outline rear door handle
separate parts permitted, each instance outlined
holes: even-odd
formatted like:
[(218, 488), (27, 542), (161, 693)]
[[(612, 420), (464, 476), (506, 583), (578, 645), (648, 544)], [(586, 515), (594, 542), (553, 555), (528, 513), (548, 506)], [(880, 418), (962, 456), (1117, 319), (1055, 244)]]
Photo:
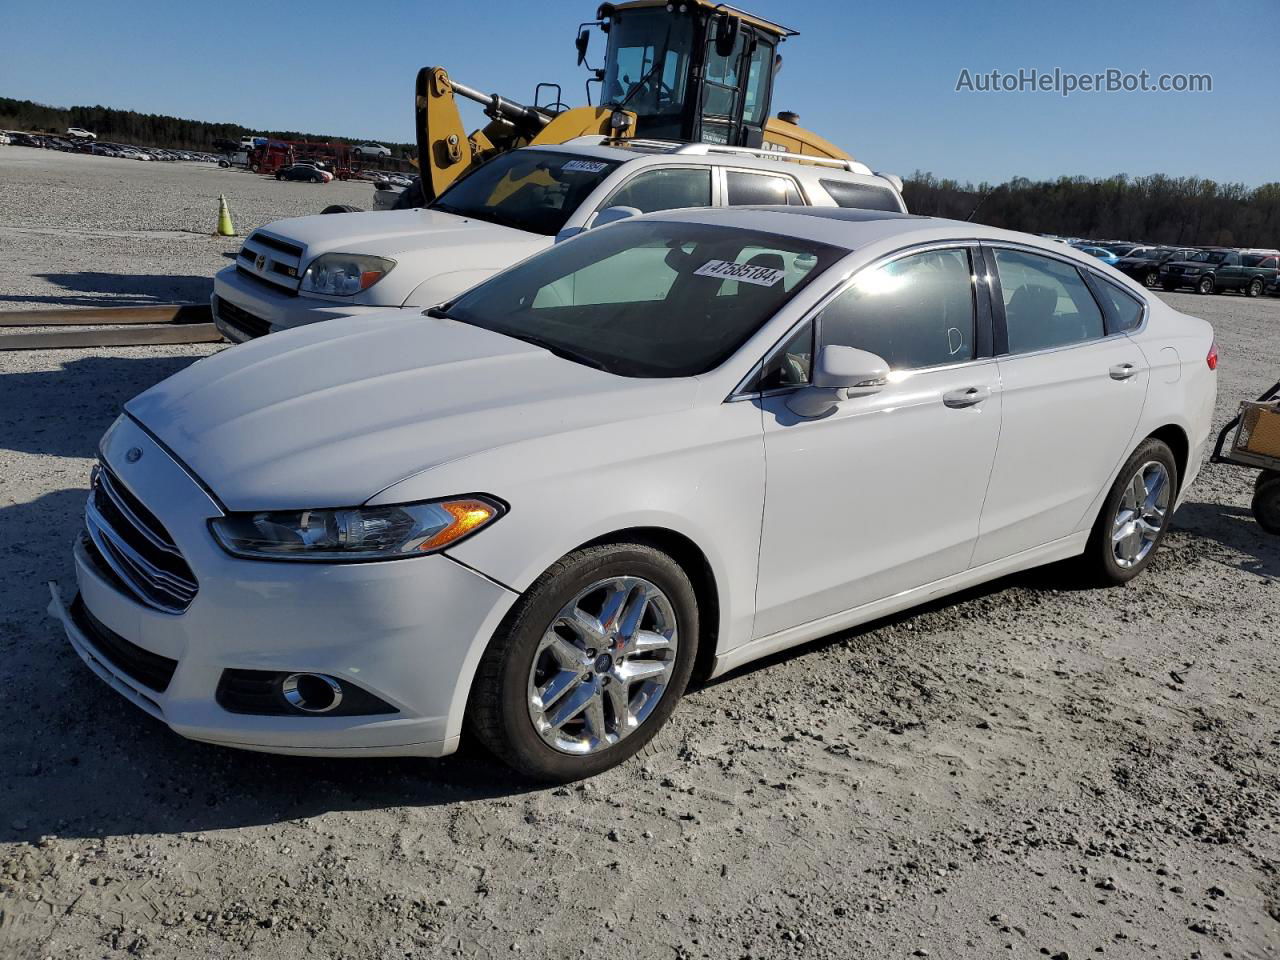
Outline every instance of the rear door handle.
[(1126, 362), (1111, 366), (1109, 373), (1112, 379), (1119, 381), (1126, 380), (1134, 376), (1139, 372), (1138, 367), (1131, 363)]
[(991, 392), (990, 388), (985, 386), (973, 386), (943, 393), (943, 402), (947, 407), (955, 409), (970, 407), (989, 399)]

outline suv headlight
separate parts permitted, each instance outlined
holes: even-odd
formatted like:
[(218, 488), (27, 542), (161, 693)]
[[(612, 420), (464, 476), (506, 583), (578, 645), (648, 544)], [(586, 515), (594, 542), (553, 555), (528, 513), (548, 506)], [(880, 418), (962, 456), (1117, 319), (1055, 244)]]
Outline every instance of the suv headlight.
[(232, 555), (253, 559), (340, 562), (396, 559), (434, 553), (458, 542), (499, 518), (505, 511), (503, 504), (485, 497), (473, 496), (439, 501), (399, 505), (313, 510), (233, 513), (210, 521), (211, 530), (221, 546)]
[(309, 264), (301, 280), (301, 291), (325, 295), (345, 297), (353, 296), (373, 286), (392, 270), (396, 262), (386, 258), (369, 255), (337, 253), (327, 253), (318, 257)]

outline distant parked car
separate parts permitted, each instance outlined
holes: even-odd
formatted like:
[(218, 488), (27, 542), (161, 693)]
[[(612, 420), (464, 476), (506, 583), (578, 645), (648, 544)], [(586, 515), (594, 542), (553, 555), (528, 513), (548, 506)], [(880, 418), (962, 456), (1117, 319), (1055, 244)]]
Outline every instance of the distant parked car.
[(0, 145), (9, 145), (11, 141), (10, 135), (6, 132), (0, 130)]
[(1096, 258), (1112, 266), (1118, 262), (1119, 257), (1110, 250), (1104, 247), (1089, 245), (1076, 245), (1076, 249), (1080, 251)]
[(390, 149), (382, 145), (374, 143), (356, 145), (353, 149), (353, 153), (357, 155), (364, 156), (391, 157), (392, 153)]
[(1159, 268), (1165, 262), (1186, 260), (1196, 252), (1193, 248), (1146, 248), (1119, 259), (1114, 265), (1117, 269), (1143, 284), (1148, 288), (1156, 288), (1159, 284)]
[(43, 145), (38, 137), (33, 136), (29, 134), (18, 132), (11, 132), (9, 134), (12, 145), (25, 146), (27, 147), (38, 148)]
[(294, 164), (293, 166), (276, 171), (275, 178), (279, 180), (301, 181), (317, 183), (327, 183), (333, 179), (332, 175), (311, 165), (305, 164)]
[(1217, 250), (1213, 251), (1198, 251), (1186, 261), (1176, 262), (1170, 261), (1160, 267), (1160, 283), (1167, 292), (1182, 287), (1192, 287), (1200, 294), (1209, 294), (1227, 290), (1237, 290), (1250, 297), (1260, 296), (1269, 282), (1275, 279), (1280, 271), (1280, 258), (1276, 254), (1256, 253), (1244, 253), (1234, 250)]
[(79, 127), (69, 127), (66, 131), (67, 136), (86, 139), (96, 140), (96, 134)]

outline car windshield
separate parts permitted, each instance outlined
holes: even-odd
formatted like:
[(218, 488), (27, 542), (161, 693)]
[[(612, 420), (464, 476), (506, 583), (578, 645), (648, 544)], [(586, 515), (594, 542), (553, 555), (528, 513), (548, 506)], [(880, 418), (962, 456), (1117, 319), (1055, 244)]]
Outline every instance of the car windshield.
[(1225, 253), (1219, 252), (1199, 251), (1191, 256), (1189, 260), (1193, 262), (1201, 262), (1218, 263), (1227, 257)]
[(658, 378), (693, 376), (715, 368), (729, 357), (805, 285), (848, 251), (818, 242), (742, 229), (683, 222), (640, 221), (618, 224), (592, 232), (587, 239), (559, 244), (468, 291), (441, 312), (451, 318), (543, 346), (559, 355), (624, 376)]
[(1130, 256), (1131, 258), (1145, 260), (1157, 260), (1169, 257), (1173, 251), (1156, 249), (1150, 249), (1133, 252)]
[(553, 236), (563, 228), (569, 217), (595, 188), (619, 165), (619, 161), (544, 150), (515, 150), (499, 156), (480, 167), (444, 191), (429, 208), (483, 220), (538, 234)]

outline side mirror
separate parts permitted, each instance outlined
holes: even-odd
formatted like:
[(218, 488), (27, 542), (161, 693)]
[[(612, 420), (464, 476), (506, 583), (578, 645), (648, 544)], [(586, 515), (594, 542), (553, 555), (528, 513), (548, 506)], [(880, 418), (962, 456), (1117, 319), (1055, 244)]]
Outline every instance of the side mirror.
[(628, 218), (640, 215), (644, 212), (634, 206), (613, 206), (603, 210), (598, 213), (591, 224), (592, 228), (598, 228)]
[(738, 36), (741, 22), (738, 18), (727, 13), (721, 15), (718, 21), (715, 43), (715, 51), (719, 57), (728, 58), (733, 54)]
[(889, 364), (879, 356), (863, 350), (841, 345), (827, 345), (820, 350), (811, 380), (811, 385), (792, 394), (787, 401), (787, 406), (797, 415), (808, 418), (826, 415), (842, 400), (875, 394), (888, 383)]
[(579, 226), (574, 227), (566, 227), (560, 230), (555, 237), (553, 242), (557, 244), (585, 232), (586, 228)]
[(585, 61), (590, 39), (590, 32), (584, 28), (577, 36), (575, 40), (575, 45), (577, 53), (577, 65), (581, 66)]

